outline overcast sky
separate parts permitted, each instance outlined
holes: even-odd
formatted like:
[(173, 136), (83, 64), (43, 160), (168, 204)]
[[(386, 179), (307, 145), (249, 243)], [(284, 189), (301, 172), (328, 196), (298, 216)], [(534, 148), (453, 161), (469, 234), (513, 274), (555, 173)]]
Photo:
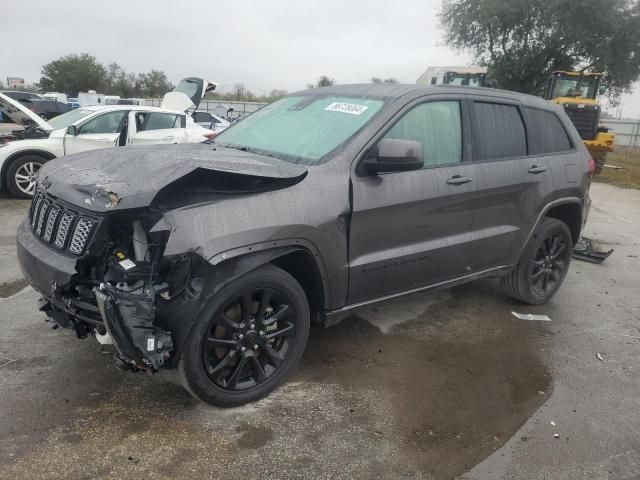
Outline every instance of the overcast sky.
[(317, 80), (320, 75), (332, 75), (339, 83), (366, 82), (373, 76), (394, 78), (412, 84), (428, 65), (470, 64), (470, 59), (443, 46), (437, 20), (440, 0), (419, 0), (399, 2), (384, 0), (333, 1), (329, 0), (277, 0), (263, 1), (237, 0), (222, 2), (194, 0), (156, 0), (152, 1), (112, 0), (108, 2), (30, 0), (6, 2), (3, 6), (3, 20), (0, 32), (0, 76), (5, 82), (7, 75), (23, 77), (30, 83), (39, 79), (41, 66), (67, 53), (88, 52), (104, 64), (115, 61), (128, 71), (143, 72), (153, 68), (165, 71), (173, 83), (186, 76), (201, 75), (230, 87), (240, 81), (256, 93), (278, 87), (293, 91)]
[[(128, 71), (139, 73), (154, 69), (163, 70), (174, 83), (186, 76), (201, 76), (220, 83), (225, 91), (241, 81), (258, 96), (275, 88), (295, 91), (325, 75), (335, 78), (338, 83), (368, 82), (372, 76), (393, 77), (404, 83), (413, 83), (429, 65), (470, 65), (471, 57), (444, 47), (437, 17), (440, 0), (268, 0), (234, 0), (223, 2), (196, 0), (112, 0), (105, 2), (78, 0), (29, 0), (4, 2), (0, 32), (0, 77), (4, 83), (7, 76), (24, 77), (28, 83), (39, 81), (41, 66), (68, 53), (89, 53), (105, 64), (115, 61)], [(640, 117), (640, 94), (624, 100), (624, 114)]]

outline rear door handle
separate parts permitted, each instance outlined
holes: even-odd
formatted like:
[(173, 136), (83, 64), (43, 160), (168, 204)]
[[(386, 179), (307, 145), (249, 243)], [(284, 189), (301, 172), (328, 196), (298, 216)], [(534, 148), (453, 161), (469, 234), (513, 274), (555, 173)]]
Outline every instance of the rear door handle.
[(447, 180), (447, 184), (456, 186), (472, 182), (472, 178), (471, 178), (467, 176), (455, 175), (453, 176)]
[(535, 174), (537, 174), (545, 172), (547, 169), (546, 167), (542, 166), (538, 166), (534, 165), (528, 169), (528, 173)]

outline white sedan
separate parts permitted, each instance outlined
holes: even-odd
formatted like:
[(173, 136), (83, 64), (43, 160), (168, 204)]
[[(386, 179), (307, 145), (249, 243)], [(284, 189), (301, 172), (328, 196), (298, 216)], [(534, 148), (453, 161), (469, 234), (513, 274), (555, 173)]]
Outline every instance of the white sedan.
[(150, 144), (173, 144), (193, 142), (203, 142), (213, 137), (214, 132), (197, 125), (191, 116), (181, 109), (193, 103), (186, 95), (173, 91), (164, 97), (175, 100), (162, 103), (175, 106), (179, 109), (130, 105), (96, 106), (79, 108), (49, 120), (45, 121), (12, 99), (0, 94), (0, 111), (12, 120), (27, 128), (9, 138), (14, 140), (3, 142), (0, 138), (0, 187), (5, 186), (14, 196), (26, 198), (34, 195), (38, 170), (46, 161), (61, 156), (94, 149)]

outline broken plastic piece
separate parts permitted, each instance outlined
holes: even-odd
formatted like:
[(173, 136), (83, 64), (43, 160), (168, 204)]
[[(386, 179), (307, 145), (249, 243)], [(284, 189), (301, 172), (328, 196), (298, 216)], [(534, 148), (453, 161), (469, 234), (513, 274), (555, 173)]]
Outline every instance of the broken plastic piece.
[(593, 241), (590, 239), (585, 237), (581, 237), (573, 248), (572, 256), (577, 259), (596, 264), (600, 264), (613, 253), (613, 249), (606, 251), (598, 251), (594, 248)]
[(604, 360), (604, 358), (602, 354), (598, 353), (596, 353), (596, 358), (601, 361), (603, 362)]
[(517, 318), (522, 320), (537, 321), (551, 321), (551, 320), (548, 316), (544, 315), (526, 314), (520, 314), (516, 312), (512, 311), (511, 313)]

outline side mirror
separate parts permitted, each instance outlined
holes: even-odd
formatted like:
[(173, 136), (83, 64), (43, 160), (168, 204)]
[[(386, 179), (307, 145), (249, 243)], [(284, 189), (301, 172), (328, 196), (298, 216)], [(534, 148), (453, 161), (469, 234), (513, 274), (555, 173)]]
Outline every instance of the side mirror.
[(76, 126), (75, 125), (71, 125), (67, 127), (66, 133), (73, 136), (77, 136), (78, 134), (78, 130)]
[(385, 172), (396, 172), (418, 170), (424, 166), (422, 146), (418, 141), (401, 139), (385, 138), (378, 143), (377, 150), (377, 154), (368, 158), (364, 161), (364, 165), (367, 171), (374, 174)]

